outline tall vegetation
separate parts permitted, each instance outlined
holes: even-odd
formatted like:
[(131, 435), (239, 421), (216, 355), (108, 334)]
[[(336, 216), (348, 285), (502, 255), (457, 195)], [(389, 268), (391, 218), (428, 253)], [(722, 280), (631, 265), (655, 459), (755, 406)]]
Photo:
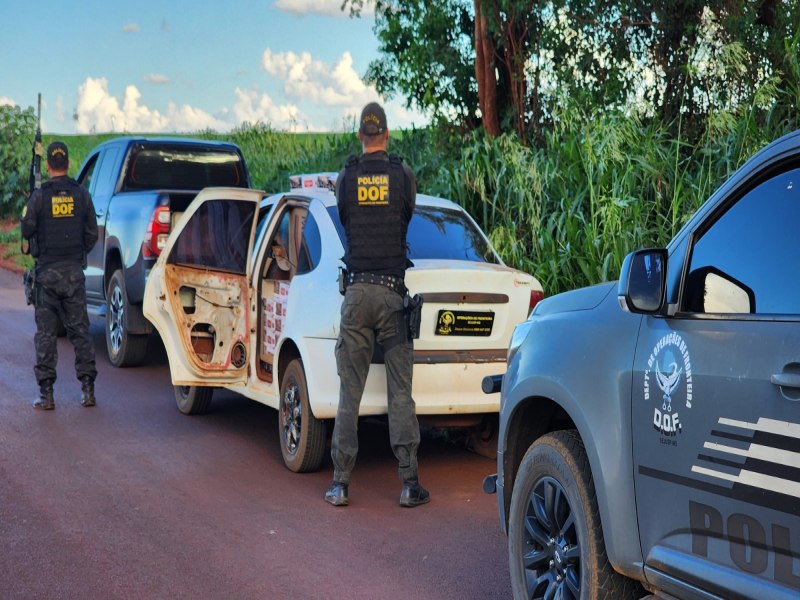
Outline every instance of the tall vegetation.
[[(798, 127), (800, 112), (800, 4), (794, 0), (525, 0), (374, 0), (381, 58), (370, 65), (365, 78), (386, 96), (398, 95), (433, 117), (431, 128), (393, 133), (389, 150), (402, 155), (417, 173), (420, 191), (452, 198), (473, 213), (506, 262), (537, 275), (548, 294), (617, 277), (624, 256), (636, 247), (666, 244), (693, 212), (756, 149)], [(360, 152), (355, 130), (333, 134), (288, 134), (256, 122), (225, 133), (201, 131), (196, 136), (234, 141), (243, 149), (254, 186), (270, 191), (286, 190), (289, 174), (340, 169), (348, 155)], [(0, 214), (14, 214), (23, 199), (33, 125), (33, 111), (0, 106)], [(70, 138), (72, 174), (99, 136)], [(358, 15), (364, 0), (344, 0), (343, 7)]]
[(2, 105), (0, 109), (0, 216), (4, 216), (21, 209), (29, 190), (29, 170), (36, 124), (36, 118), (33, 108), (22, 109), (16, 106)]
[(665, 245), (713, 191), (759, 148), (788, 131), (783, 120), (766, 119), (766, 127), (748, 118), (749, 110), (740, 115), (718, 113), (707, 133), (694, 147), (653, 120), (616, 112), (594, 117), (576, 104), (566, 104), (540, 147), (525, 146), (512, 133), (495, 138), (476, 133), (462, 149), (459, 161), (446, 170), (448, 181), (442, 193), (465, 206), (488, 232), (493, 243), (507, 263), (537, 275), (548, 294), (617, 278), (625, 254), (639, 247)]

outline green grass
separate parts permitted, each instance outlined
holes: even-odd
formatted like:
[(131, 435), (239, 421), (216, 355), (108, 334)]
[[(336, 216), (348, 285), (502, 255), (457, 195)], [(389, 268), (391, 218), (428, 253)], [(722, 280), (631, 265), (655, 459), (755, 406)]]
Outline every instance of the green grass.
[(19, 225), (6, 231), (0, 231), (0, 252), (3, 259), (9, 260), (26, 269), (32, 268), (34, 262), (33, 258), (20, 252), (20, 228)]

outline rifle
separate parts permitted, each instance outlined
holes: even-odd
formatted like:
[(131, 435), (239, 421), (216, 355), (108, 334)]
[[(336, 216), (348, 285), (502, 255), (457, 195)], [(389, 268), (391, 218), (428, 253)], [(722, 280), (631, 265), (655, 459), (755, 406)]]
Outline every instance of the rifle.
[[(31, 194), (36, 190), (41, 188), (41, 160), (43, 153), (41, 127), (41, 93), (39, 93), (37, 100), (37, 124), (33, 146), (29, 182), (29, 190)], [(26, 301), (28, 305), (33, 304), (35, 300), (36, 272), (36, 264), (23, 274), (23, 282), (25, 290)], [(22, 237), (20, 240), (20, 249), (23, 254), (30, 254), (35, 257), (38, 253), (36, 247), (36, 240), (33, 236), (29, 241), (26, 248), (23, 244)]]
[(29, 181), (29, 189), (30, 193), (37, 189), (41, 189), (41, 159), (43, 154), (41, 128), (41, 95), (39, 92), (37, 103), (37, 124), (34, 142), (32, 149), (32, 156)]

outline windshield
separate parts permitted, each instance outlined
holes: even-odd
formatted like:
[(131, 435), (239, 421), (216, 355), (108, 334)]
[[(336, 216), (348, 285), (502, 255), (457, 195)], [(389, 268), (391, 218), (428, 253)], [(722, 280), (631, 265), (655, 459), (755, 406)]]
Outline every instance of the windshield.
[[(464, 260), (500, 264), (500, 260), (491, 248), (483, 235), (463, 211), (418, 205), (409, 224), (407, 239), (409, 248), (409, 259), (437, 259)], [(335, 206), (328, 209), (343, 244), (346, 248), (344, 229), (339, 218), (338, 210)]]
[(148, 189), (179, 189), (197, 190), (214, 186), (247, 187), (247, 180), (241, 156), (234, 151), (221, 148), (207, 148), (176, 145), (149, 145), (136, 147), (129, 158), (123, 191), (132, 191)]

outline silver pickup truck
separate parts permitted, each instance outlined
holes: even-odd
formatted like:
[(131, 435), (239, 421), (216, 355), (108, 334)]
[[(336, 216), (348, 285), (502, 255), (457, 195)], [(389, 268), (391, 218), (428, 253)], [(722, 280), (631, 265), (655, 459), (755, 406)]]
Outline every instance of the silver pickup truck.
[(242, 152), (234, 144), (200, 139), (171, 138), (121, 137), (104, 142), (91, 151), (80, 169), (77, 180), (91, 192), (96, 212), (99, 236), (98, 242), (88, 255), (86, 273), (87, 302), (90, 312), (104, 317), (109, 361), (116, 367), (137, 366), (145, 357), (149, 335), (154, 328), (142, 315), (142, 298), (147, 277), (177, 220), (201, 189), (213, 186), (249, 187), (250, 181)]
[(484, 488), (497, 493), (501, 525), (508, 535), (509, 565), (515, 598), (639, 598), (648, 593), (659, 598), (710, 599), (800, 599), (800, 238), (800, 134), (798, 130), (765, 147), (740, 168), (698, 211), (665, 249), (638, 250), (627, 257), (618, 282), (573, 291), (543, 300), (513, 334), (505, 375), (483, 381), (485, 392), (502, 387), (497, 474), (487, 477)]

